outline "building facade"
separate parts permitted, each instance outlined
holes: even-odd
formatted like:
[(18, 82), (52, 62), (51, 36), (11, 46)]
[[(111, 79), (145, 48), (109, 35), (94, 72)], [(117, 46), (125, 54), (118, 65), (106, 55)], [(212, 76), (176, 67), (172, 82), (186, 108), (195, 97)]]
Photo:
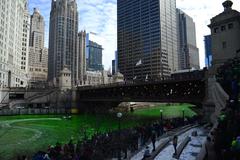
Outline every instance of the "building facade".
[(113, 76), (116, 72), (116, 60), (112, 60), (112, 74)]
[(212, 62), (212, 54), (211, 39), (211, 35), (207, 35), (205, 36), (204, 37), (205, 54), (205, 66), (208, 68), (212, 66), (211, 64)]
[(179, 56), (178, 54), (179, 62), (179, 69), (181, 70), (194, 68), (196, 69), (200, 69), (199, 58), (199, 49), (197, 48), (196, 41), (196, 33), (195, 24), (192, 18), (181, 10), (179, 9), (177, 9), (177, 21), (178, 41), (178, 50)]
[(47, 79), (48, 67), (48, 50), (47, 48), (37, 49), (33, 47), (30, 47), (29, 50), (29, 82), (29, 86), (35, 87), (39, 86), (46, 85)]
[(86, 34), (87, 36), (86, 31), (82, 31), (78, 33), (77, 54), (77, 75), (78, 83), (76, 84), (80, 85), (83, 85), (84, 83), (84, 79), (86, 79)]
[(24, 87), (27, 85), (27, 81), (26, 68), (26, 64), (22, 63), (27, 61), (27, 57), (28, 44), (27, 46), (28, 40), (28, 35), (27, 33), (29, 28), (28, 24), (29, 24), (28, 20), (27, 7), (27, 0), (1, 0), (0, 3), (0, 32), (0, 87)]
[(113, 75), (112, 76), (112, 83), (117, 83), (124, 82), (124, 77), (121, 73), (117, 72)]
[(86, 71), (86, 79), (84, 81), (83, 85), (98, 85), (103, 84), (103, 77), (102, 72), (96, 71)]
[(78, 28), (78, 16), (77, 5), (76, 0), (52, 0), (50, 16), (49, 42), (49, 46), (48, 55), (49, 53), (48, 62), (48, 81), (54, 83), (59, 83), (60, 71), (66, 66), (71, 72), (71, 80), (73, 86), (77, 84), (77, 50)]
[[(103, 70), (101, 71), (86, 71), (85, 78), (82, 84), (81, 84), (82, 86), (87, 85), (99, 85), (113, 83), (114, 81), (112, 80), (114, 80), (110, 72), (108, 71)], [(122, 81), (118, 78), (122, 76), (115, 76), (115, 82), (120, 81)]]
[(67, 90), (72, 88), (71, 81), (71, 71), (67, 68), (65, 67), (64, 69), (60, 71), (60, 74), (58, 86), (61, 90)]
[(143, 80), (147, 76), (152, 79), (160, 78), (165, 76), (169, 76), (171, 72), (178, 70), (177, 38), (176, 17), (176, 0), (129, 0), (117, 0), (117, 22), (118, 32), (118, 68), (120, 73), (122, 73), (127, 80), (131, 80), (135, 78)]
[(118, 51), (115, 51), (115, 73), (119, 72), (118, 71)]
[(44, 37), (45, 25), (44, 18), (40, 13), (40, 11), (36, 8), (35, 7), (32, 16), (31, 14), (30, 25), (30, 36), (29, 45), (30, 47), (34, 47), (40, 49), (44, 48)]
[(22, 70), (27, 73), (28, 73), (28, 63), (29, 53), (28, 55), (29, 51), (29, 40), (30, 24), (30, 15), (28, 11), (27, 6), (25, 6), (24, 16), (23, 25), (23, 32), (22, 45), (22, 49), (21, 66), (21, 70)]
[(48, 64), (48, 49), (44, 47), (44, 40), (45, 28), (44, 19), (37, 8), (34, 8), (34, 12), (31, 16), (30, 25), (30, 31), (29, 50), (29, 57), (28, 66), (29, 86), (38, 86), (42, 85), (47, 82)]
[(212, 62), (213, 72), (215, 73), (218, 67), (224, 63), (224, 62), (237, 56), (238, 52), (240, 49), (240, 19), (240, 12), (237, 11), (232, 9), (232, 5), (233, 5), (232, 1), (228, 0), (226, 0), (223, 4), (224, 10), (223, 12), (216, 16), (211, 19), (211, 23), (209, 26), (211, 30), (212, 50)]

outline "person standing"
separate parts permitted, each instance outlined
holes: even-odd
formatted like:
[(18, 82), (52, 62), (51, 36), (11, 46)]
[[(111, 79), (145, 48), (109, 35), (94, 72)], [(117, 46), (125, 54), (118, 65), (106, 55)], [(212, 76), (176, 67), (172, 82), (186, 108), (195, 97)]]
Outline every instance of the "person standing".
[(172, 155), (176, 156), (177, 154), (177, 149), (178, 137), (175, 135), (173, 138), (173, 142), (174, 150), (174, 154)]
[(213, 145), (212, 141), (210, 137), (207, 137), (207, 141), (205, 143), (206, 156), (206, 160), (211, 160), (216, 159), (216, 155), (215, 154)]
[(146, 147), (143, 158), (142, 160), (144, 160), (150, 157), (151, 157), (150, 151), (148, 146), (146, 146)]
[(153, 153), (155, 151), (155, 147), (156, 137), (156, 131), (154, 130), (152, 130), (151, 139), (153, 147), (153, 151), (152, 149)]

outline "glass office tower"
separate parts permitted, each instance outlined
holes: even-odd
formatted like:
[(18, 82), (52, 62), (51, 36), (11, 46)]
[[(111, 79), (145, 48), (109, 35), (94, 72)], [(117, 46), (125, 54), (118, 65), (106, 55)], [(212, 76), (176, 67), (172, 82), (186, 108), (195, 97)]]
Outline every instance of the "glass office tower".
[(117, 5), (117, 12), (118, 20), (117, 24), (118, 28), (118, 62), (119, 72), (123, 74), (126, 80), (130, 80), (134, 79), (145, 80), (146, 78), (151, 79), (158, 79), (162, 77), (169, 76), (171, 72), (178, 70), (177, 38), (176, 19), (176, 0), (118, 0)]

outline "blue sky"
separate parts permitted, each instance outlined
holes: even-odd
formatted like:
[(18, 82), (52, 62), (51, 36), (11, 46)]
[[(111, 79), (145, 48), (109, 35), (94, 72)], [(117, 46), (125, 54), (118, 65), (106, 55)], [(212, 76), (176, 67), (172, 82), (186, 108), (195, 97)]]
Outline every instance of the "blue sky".
[[(111, 66), (111, 60), (114, 59), (114, 54), (117, 47), (117, 0), (77, 0), (78, 7), (79, 13), (79, 31), (84, 29), (88, 32), (92, 32), (97, 33), (97, 36), (100, 37), (100, 42), (104, 49), (103, 52), (103, 62), (105, 69), (109, 69)], [(210, 31), (207, 26), (210, 22), (210, 18), (218, 14), (224, 10), (221, 4), (224, 0), (177, 0), (177, 7), (181, 9), (186, 13), (192, 17), (196, 24), (197, 40), (197, 44), (199, 49), (200, 55), (200, 63), (202, 68), (204, 65), (204, 49), (203, 36), (210, 33)], [(51, 0), (29, 0), (29, 9), (32, 14), (34, 7), (38, 8), (45, 19), (45, 45), (47, 48), (48, 44), (49, 18), (51, 5)], [(234, 4), (233, 8), (239, 10), (240, 10), (240, 5), (239, 0), (232, 0)]]

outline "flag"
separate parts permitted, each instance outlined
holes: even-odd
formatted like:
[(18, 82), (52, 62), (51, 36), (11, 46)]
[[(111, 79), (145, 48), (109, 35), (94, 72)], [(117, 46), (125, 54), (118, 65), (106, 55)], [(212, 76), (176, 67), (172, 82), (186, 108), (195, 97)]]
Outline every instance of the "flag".
[(97, 36), (98, 34), (94, 32), (90, 32), (90, 34), (95, 35)]
[(148, 81), (148, 75), (147, 73), (145, 80), (146, 81)]
[(136, 66), (138, 66), (142, 64), (142, 60), (140, 59), (136, 64)]

